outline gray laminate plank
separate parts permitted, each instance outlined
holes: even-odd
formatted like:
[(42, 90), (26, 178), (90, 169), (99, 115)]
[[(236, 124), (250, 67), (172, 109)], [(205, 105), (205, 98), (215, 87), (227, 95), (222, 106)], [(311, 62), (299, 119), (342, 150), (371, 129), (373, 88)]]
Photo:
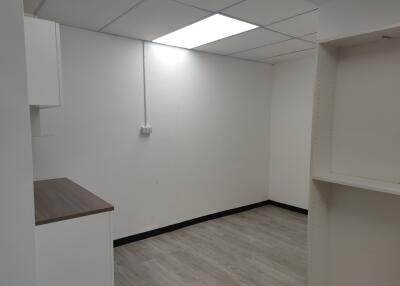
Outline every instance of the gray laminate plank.
[(255, 286), (306, 286), (306, 231), (307, 219), (305, 215), (295, 213), (272, 206), (267, 206), (249, 211), (206, 222), (148, 239), (119, 247), (115, 249), (115, 272), (116, 286)]

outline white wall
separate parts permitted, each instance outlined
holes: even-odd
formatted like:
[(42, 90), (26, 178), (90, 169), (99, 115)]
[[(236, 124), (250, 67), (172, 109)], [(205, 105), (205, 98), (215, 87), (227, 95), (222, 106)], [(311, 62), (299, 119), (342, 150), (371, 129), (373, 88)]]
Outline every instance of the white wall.
[(319, 39), (324, 40), (353, 35), (367, 32), (395, 25), (400, 25), (400, 0), (329, 0), (320, 7), (319, 14)]
[(65, 106), (42, 111), (42, 133), (52, 135), (34, 139), (35, 178), (69, 177), (115, 205), (115, 239), (208, 214), (261, 201), (268, 199), (268, 182), (269, 106), (271, 82), (271, 66), (267, 65), (151, 44), (147, 44), (147, 61), (149, 120), (154, 130), (150, 138), (139, 137), (139, 127), (143, 122), (141, 42), (62, 26), (61, 33), (61, 44), (63, 65)]
[(270, 199), (279, 202), (303, 208), (308, 208), (309, 177), (311, 140), (312, 107), (315, 75), (315, 58), (314, 55), (299, 59), (285, 62), (274, 65), (273, 72), (273, 83), (271, 107), (270, 148), (270, 162), (269, 185)]
[(32, 174), (32, 160), (26, 76), (24, 41), (22, 0), (1, 0), (0, 5), (0, 110), (0, 224), (0, 286), (35, 286), (34, 243), (34, 212)]

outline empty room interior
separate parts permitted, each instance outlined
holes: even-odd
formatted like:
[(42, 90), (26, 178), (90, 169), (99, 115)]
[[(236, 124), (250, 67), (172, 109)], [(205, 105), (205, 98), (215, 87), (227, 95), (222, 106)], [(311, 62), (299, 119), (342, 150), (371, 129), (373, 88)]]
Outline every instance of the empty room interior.
[(0, 0), (0, 286), (400, 286), (400, 0)]

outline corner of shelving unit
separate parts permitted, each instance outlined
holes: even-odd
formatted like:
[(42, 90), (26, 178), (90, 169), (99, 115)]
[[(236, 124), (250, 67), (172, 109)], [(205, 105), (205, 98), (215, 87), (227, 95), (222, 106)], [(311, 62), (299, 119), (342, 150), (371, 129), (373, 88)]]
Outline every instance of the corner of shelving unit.
[[(398, 258), (398, 244), (400, 233), (398, 226), (400, 201), (400, 186), (397, 182), (396, 172), (400, 170), (398, 135), (400, 115), (395, 108), (400, 103), (400, 99), (395, 93), (400, 89), (399, 81), (387, 80), (400, 72), (399, 41), (395, 39), (392, 44), (379, 44), (385, 38), (400, 38), (400, 25), (366, 33), (320, 42), (318, 46), (317, 78), (315, 87), (312, 136), (309, 220), (308, 237), (309, 242), (308, 267), (308, 286), (343, 285), (378, 285), (377, 277), (384, 277), (384, 285), (398, 285), (398, 271), (390, 265), (396, 265)], [(380, 252), (359, 251), (360, 244), (365, 249), (380, 249)], [(363, 269), (374, 269), (374, 273), (369, 273)], [(355, 265), (362, 265), (358, 268), (347, 269)]]

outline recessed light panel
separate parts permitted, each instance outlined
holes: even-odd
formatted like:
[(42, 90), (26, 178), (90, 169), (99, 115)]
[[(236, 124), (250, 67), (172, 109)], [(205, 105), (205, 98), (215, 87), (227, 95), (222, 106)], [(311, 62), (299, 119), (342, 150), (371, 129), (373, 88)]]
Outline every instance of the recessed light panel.
[(258, 26), (252, 24), (219, 14), (216, 14), (207, 18), (185, 27), (156, 39), (152, 42), (173, 46), (190, 49), (237, 34), (258, 28)]

